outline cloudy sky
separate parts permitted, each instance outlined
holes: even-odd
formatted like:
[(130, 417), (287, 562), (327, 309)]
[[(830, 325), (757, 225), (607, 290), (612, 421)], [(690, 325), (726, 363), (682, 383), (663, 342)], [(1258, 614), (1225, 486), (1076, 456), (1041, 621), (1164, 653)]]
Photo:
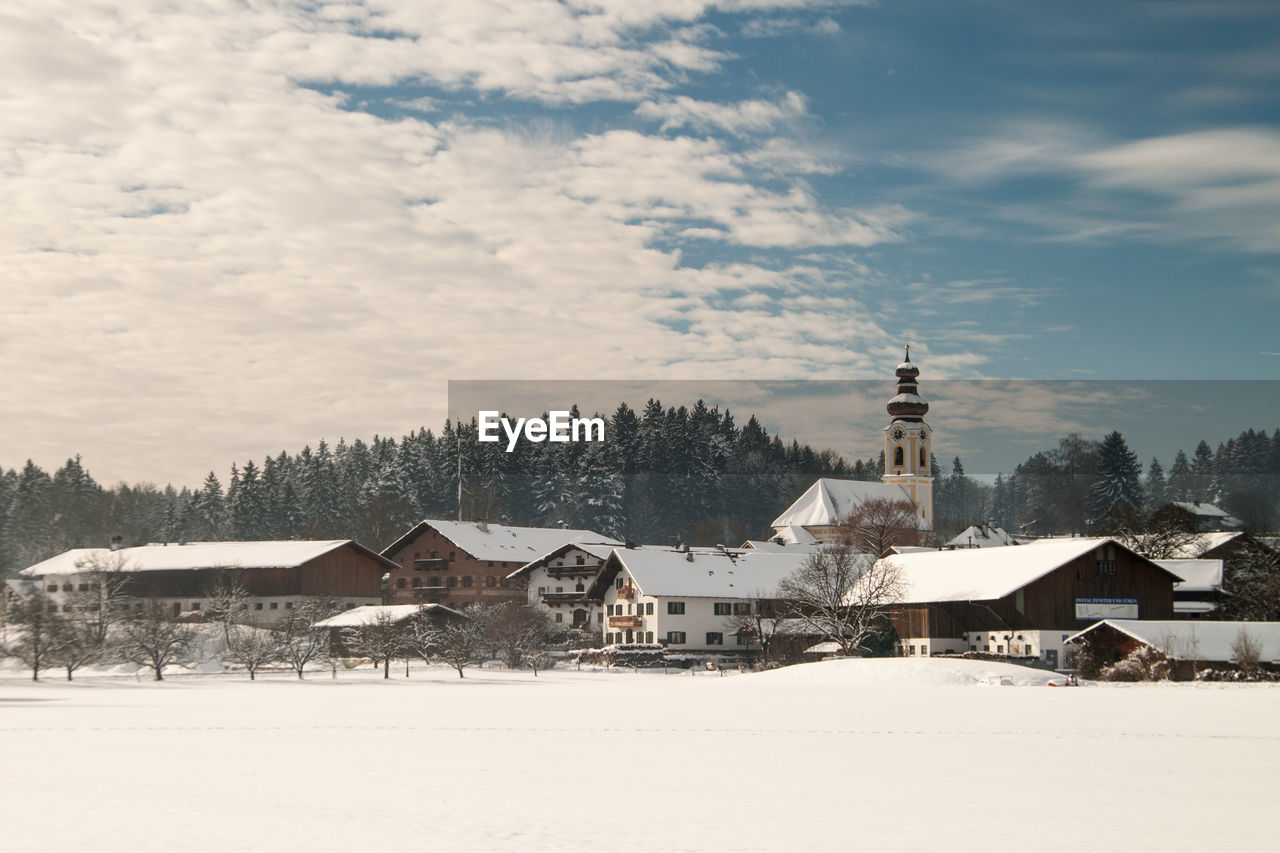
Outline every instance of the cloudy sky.
[[(1280, 6), (1266, 2), (807, 2), (803, 0), (366, 0), (7, 0), (0, 14), (0, 466), (17, 467), (29, 456), (50, 469), (77, 452), (98, 479), (196, 484), (206, 471), (325, 438), (395, 435), (444, 420), (448, 379), (835, 379), (887, 377), (908, 333), (927, 377), (1070, 379), (1273, 379), (1280, 375), (1280, 106)], [(1214, 442), (1253, 424), (1228, 423)]]

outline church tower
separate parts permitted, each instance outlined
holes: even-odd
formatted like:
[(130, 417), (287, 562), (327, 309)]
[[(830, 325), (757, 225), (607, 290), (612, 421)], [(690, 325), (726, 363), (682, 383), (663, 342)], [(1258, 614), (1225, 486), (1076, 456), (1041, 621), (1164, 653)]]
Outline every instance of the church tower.
[(933, 478), (931, 474), (931, 429), (923, 420), (930, 406), (918, 393), (919, 367), (911, 362), (907, 345), (905, 360), (896, 368), (897, 394), (887, 403), (887, 411), (891, 418), (890, 424), (884, 428), (884, 446), (885, 468), (882, 482), (901, 486), (920, 510), (929, 529), (933, 527)]

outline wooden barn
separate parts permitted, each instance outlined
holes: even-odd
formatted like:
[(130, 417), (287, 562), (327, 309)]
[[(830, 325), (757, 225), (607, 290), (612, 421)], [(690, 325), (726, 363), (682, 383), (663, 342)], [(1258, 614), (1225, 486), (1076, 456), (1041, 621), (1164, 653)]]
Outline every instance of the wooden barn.
[(124, 590), (131, 598), (159, 601), (172, 608), (173, 615), (198, 613), (207, 607), (210, 588), (221, 578), (235, 579), (250, 595), (245, 603), (245, 620), (267, 625), (279, 620), (302, 599), (313, 597), (332, 598), (347, 607), (382, 603), (382, 577), (396, 565), (353, 540), (271, 541), (158, 544), (118, 549), (74, 549), (22, 570), (22, 577), (39, 581), (54, 604), (62, 608), (73, 608), (76, 594), (88, 592), (107, 575), (128, 577)]
[(1067, 639), (1086, 625), (1107, 618), (1173, 619), (1173, 585), (1182, 578), (1113, 540), (1076, 538), (1040, 541), (1023, 546), (906, 553), (887, 557), (902, 573), (904, 597), (890, 612), (904, 655), (975, 652), (1036, 659), (1055, 667), (1063, 665)]
[(1280, 672), (1280, 622), (1123, 620), (1112, 619), (1100, 621), (1068, 638), (1069, 646), (1088, 647), (1098, 664), (1114, 663), (1139, 648), (1148, 646), (1168, 658), (1172, 666), (1171, 676), (1175, 680), (1192, 680), (1202, 669), (1235, 670), (1241, 667), (1240, 653), (1243, 638), (1252, 646), (1257, 655), (1256, 666), (1271, 672)]

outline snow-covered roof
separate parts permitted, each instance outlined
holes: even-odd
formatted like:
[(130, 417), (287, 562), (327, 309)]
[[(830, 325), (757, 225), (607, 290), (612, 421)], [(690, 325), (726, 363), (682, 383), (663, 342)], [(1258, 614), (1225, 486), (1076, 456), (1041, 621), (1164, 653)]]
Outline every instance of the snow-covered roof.
[(1114, 540), (1106, 538), (1073, 538), (1043, 541), (1024, 547), (964, 549), (902, 554), (884, 558), (899, 569), (904, 588), (903, 604), (947, 601), (979, 601), (1000, 599), (1024, 587), (1065, 564)]
[(382, 563), (386, 561), (351, 540), (281, 540), (276, 541), (222, 542), (202, 542), (179, 544), (151, 544), (120, 549), (94, 548), (73, 549), (24, 569), (20, 574), (26, 577), (81, 574), (98, 568), (130, 572), (230, 568), (295, 568), (349, 543)]
[(1010, 533), (1001, 528), (988, 525), (972, 525), (965, 530), (947, 542), (946, 545), (952, 547), (998, 547), (1018, 544)]
[(580, 529), (526, 527), (433, 519), (426, 519), (382, 553), (389, 556), (429, 526), (475, 559), (515, 562), (523, 565), (569, 542), (603, 542), (611, 539), (595, 531)]
[(810, 546), (818, 544), (814, 535), (804, 528), (797, 525), (787, 525), (789, 526), (777, 529), (775, 539), (780, 539), (786, 544), (794, 544)]
[(697, 549), (687, 553), (673, 550), (644, 550), (616, 549), (614, 555), (643, 595), (667, 597), (742, 599), (775, 597), (779, 582), (799, 568), (810, 555), (810, 551), (778, 552), (739, 550)]
[(1243, 631), (1261, 646), (1260, 660), (1266, 662), (1280, 662), (1280, 622), (1226, 622), (1195, 620), (1128, 620), (1110, 619), (1101, 621), (1069, 637), (1067, 643), (1074, 642), (1103, 625), (1107, 625), (1152, 647), (1174, 659), (1212, 661), (1230, 661), (1233, 656), (1232, 648)]
[(1198, 534), (1176, 550), (1176, 557), (1185, 559), (1198, 558), (1204, 554), (1225, 544), (1244, 534), (1237, 531), (1223, 531)]
[(792, 526), (824, 526), (838, 523), (865, 501), (874, 499), (899, 500), (909, 500), (909, 495), (901, 485), (864, 481), (820, 478), (770, 525), (776, 530)]
[(314, 627), (338, 628), (359, 627), (372, 624), (385, 615), (393, 622), (399, 622), (412, 617), (421, 611), (429, 612), (434, 611), (446, 612), (461, 617), (459, 612), (443, 605), (431, 603), (429, 604), (382, 605), (370, 605), (355, 607), (315, 623)]
[(803, 650), (805, 654), (836, 654), (841, 652), (842, 648), (839, 643), (832, 641), (824, 641), (813, 645)]
[[(614, 549), (624, 543), (606, 538), (599, 542), (572, 542), (564, 543), (548, 552), (540, 555), (509, 574), (507, 578), (516, 578), (540, 566), (550, 566), (552, 561), (559, 555), (566, 554), (572, 549), (579, 550), (598, 559), (603, 563)], [(595, 568), (592, 566), (579, 567), (585, 569)], [(640, 548), (645, 546), (637, 545), (632, 547)], [(579, 568), (573, 565), (566, 568)]]
[(1229, 527), (1242, 527), (1242, 522), (1221, 508), (1211, 503), (1188, 502), (1174, 501), (1172, 505), (1202, 519), (1215, 521)]
[(1185, 592), (1209, 592), (1222, 589), (1224, 560), (1204, 559), (1156, 559), (1152, 561), (1181, 578), (1183, 582), (1175, 583), (1174, 589)]
[[(822, 546), (813, 541), (803, 543), (785, 540), (781, 543), (775, 539), (767, 540), (748, 540), (744, 543), (743, 548), (760, 551), (775, 552), (791, 552), (804, 551), (811, 552), (817, 550)], [(799, 527), (798, 529), (812, 540), (812, 535)]]

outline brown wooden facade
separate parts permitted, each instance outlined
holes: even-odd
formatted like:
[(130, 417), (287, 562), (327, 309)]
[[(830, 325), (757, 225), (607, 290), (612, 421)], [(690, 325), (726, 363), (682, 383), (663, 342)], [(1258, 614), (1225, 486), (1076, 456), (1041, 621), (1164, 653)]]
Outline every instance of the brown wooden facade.
[(354, 543), (347, 543), (298, 566), (294, 567), (215, 567), (200, 569), (146, 571), (132, 574), (127, 588), (130, 595), (145, 598), (181, 598), (198, 599), (205, 596), (211, 584), (221, 575), (231, 575), (253, 597), (325, 596), (337, 599), (365, 599), (381, 597), (382, 577), (391, 567), (376, 554)]
[(1080, 630), (1097, 621), (1096, 617), (1077, 619), (1075, 606), (1077, 598), (1132, 598), (1138, 600), (1138, 618), (1148, 620), (1173, 619), (1173, 575), (1151, 561), (1117, 544), (1108, 543), (1061, 566), (1004, 598), (982, 601), (921, 602), (895, 606), (891, 611), (891, 620), (899, 637), (950, 639), (964, 637), (968, 632), (998, 629), (1025, 630)]
[(519, 561), (483, 560), (471, 555), (426, 523), (421, 523), (382, 553), (398, 566), (391, 571), (388, 600), (390, 604), (440, 603), (452, 606), (477, 602), (523, 601), (526, 596), (523, 585), (506, 577), (524, 564)]

